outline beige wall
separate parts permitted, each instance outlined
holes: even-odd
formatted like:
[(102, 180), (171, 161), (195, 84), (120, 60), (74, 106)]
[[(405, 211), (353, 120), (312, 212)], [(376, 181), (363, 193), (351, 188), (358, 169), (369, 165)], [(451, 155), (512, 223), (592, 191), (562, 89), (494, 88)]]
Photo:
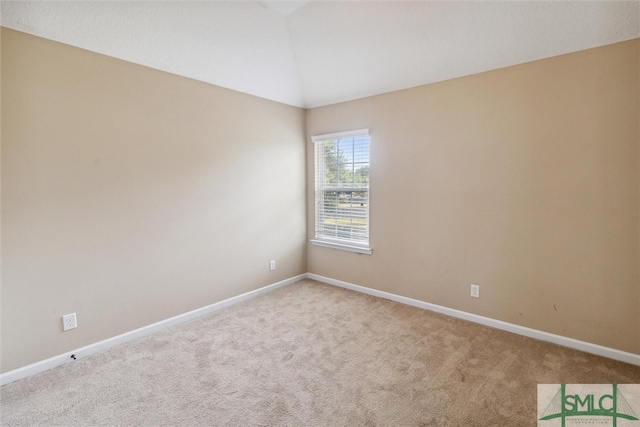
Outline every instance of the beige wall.
[[(629, 352), (640, 353), (639, 206), (639, 41), (636, 40), (430, 85), (307, 111), (307, 136), (361, 128), (371, 128), (371, 256), (308, 245), (309, 272)], [(313, 212), (313, 153), (307, 141), (308, 212)], [(469, 297), (471, 282), (480, 285), (480, 299)], [(307, 216), (308, 239), (313, 235), (313, 216)]]
[[(7, 29), (2, 30), (2, 372), (7, 371), (306, 272), (304, 110), (294, 108), (154, 70)], [(62, 333), (61, 316), (72, 311), (78, 314), (79, 329)], [(277, 260), (277, 271), (268, 272), (271, 258)]]
[[(304, 142), (305, 111), (110, 58), (2, 28), (1, 73), (2, 274), (1, 363), (2, 373), (307, 271), (630, 352), (640, 353), (640, 125), (640, 41), (632, 41), (454, 80), (308, 111), (306, 136), (369, 127), (372, 135), (371, 208), (373, 256), (362, 255), (306, 245), (313, 232), (313, 171), (311, 142)], [(77, 311), (80, 328), (63, 334), (61, 315)], [(481, 285), (481, 299), (469, 298), (469, 283)], [(268, 260), (277, 259), (278, 270), (269, 273)], [(305, 223), (305, 165), (308, 192)]]

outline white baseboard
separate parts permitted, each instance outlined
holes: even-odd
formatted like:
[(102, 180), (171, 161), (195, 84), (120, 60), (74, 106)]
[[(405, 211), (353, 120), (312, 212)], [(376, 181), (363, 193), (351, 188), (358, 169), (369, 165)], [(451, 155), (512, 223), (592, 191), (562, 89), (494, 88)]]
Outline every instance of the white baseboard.
[(409, 305), (458, 318), (520, 335), (556, 344), (589, 353), (640, 366), (640, 355), (626, 352), (598, 345), (517, 325), (494, 319), (410, 298), (326, 277), (311, 273), (307, 273), (308, 278), (332, 285)]
[(73, 361), (72, 354), (78, 359), (154, 333), (224, 308), (270, 292), (274, 290), (291, 284), (306, 278), (307, 274), (302, 274), (240, 295), (201, 308), (163, 320), (141, 328), (76, 349), (5, 373), (0, 374), (0, 386), (19, 380)]
[(43, 372), (72, 361), (71, 354), (78, 359), (151, 334), (264, 294), (307, 278), (362, 293), (390, 300), (447, 315), (513, 333), (575, 349), (589, 353), (640, 366), (640, 355), (626, 352), (533, 329), (462, 311), (449, 308), (402, 296), (361, 286), (311, 273), (305, 273), (201, 308), (166, 319), (144, 327), (104, 340), (4, 373), (0, 375), (0, 386)]

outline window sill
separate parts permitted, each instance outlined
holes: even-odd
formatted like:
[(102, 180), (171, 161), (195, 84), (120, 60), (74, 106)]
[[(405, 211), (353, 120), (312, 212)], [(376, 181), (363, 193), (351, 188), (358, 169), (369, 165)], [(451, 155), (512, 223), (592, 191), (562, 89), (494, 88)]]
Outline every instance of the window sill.
[(351, 245), (343, 243), (330, 242), (330, 241), (312, 239), (311, 242), (313, 245), (318, 246), (348, 251), (354, 252), (362, 254), (371, 255), (372, 253), (372, 249), (368, 247)]

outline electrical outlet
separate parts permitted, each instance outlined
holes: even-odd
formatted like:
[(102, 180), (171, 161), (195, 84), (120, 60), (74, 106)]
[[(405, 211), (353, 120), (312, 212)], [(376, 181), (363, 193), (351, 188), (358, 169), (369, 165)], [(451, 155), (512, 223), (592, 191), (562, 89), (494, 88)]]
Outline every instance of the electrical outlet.
[(477, 285), (471, 284), (471, 294), (470, 292), (471, 297), (479, 298), (479, 285)]
[(276, 269), (276, 267), (275, 260), (271, 260), (270, 263), (270, 271), (272, 271)]
[(67, 331), (71, 329), (77, 328), (77, 320), (76, 313), (72, 313), (63, 316), (63, 331)]

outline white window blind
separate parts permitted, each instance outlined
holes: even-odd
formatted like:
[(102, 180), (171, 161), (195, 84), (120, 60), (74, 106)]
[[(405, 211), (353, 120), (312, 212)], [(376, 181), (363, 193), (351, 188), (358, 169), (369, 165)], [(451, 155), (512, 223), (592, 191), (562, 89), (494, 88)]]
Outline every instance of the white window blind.
[(370, 144), (369, 131), (361, 130), (322, 135), (312, 137), (315, 151), (315, 237), (311, 242), (315, 244), (370, 254), (369, 241), (369, 160)]

